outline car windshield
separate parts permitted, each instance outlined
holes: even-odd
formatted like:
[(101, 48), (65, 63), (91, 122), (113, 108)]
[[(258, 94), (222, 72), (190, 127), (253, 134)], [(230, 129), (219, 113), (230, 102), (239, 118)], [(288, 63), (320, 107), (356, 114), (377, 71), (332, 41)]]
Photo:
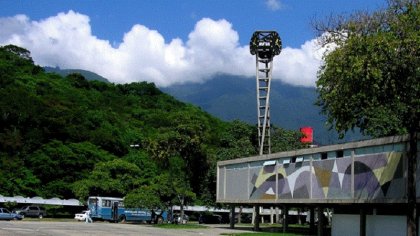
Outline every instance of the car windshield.
[(10, 214), (9, 210), (5, 209), (3, 209), (3, 213), (9, 213)]

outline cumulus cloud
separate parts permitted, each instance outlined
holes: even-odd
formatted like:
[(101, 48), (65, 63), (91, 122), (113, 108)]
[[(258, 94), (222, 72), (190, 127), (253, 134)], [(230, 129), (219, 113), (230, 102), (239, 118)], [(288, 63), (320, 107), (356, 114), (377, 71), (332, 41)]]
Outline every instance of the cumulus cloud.
[[(198, 21), (185, 42), (178, 38), (167, 41), (158, 31), (139, 24), (134, 25), (123, 37), (122, 42), (115, 47), (107, 40), (100, 39), (92, 34), (89, 16), (71, 11), (37, 21), (31, 21), (26, 15), (17, 15), (13, 17), (0, 18), (0, 45), (14, 44), (29, 49), (36, 64), (43, 66), (58, 66), (62, 68), (73, 68), (89, 70), (99, 74), (116, 83), (127, 83), (137, 81), (149, 81), (163, 87), (178, 83), (193, 82), (201, 82), (217, 74), (224, 73), (251, 77), (255, 75), (255, 59), (249, 52), (248, 44), (242, 47), (239, 43), (239, 35), (233, 28), (231, 23), (225, 20), (216, 20), (205, 18)], [(316, 39), (304, 43), (300, 48), (284, 48), (281, 54), (274, 59), (274, 67), (273, 78), (282, 80), (286, 83), (307, 86), (314, 86), (316, 78), (316, 72), (320, 64), (323, 51), (317, 48)]]
[(316, 75), (322, 61), (322, 57), (326, 49), (319, 46), (317, 39), (313, 39), (306, 42), (299, 48), (293, 48), (287, 47), (283, 49), (278, 58), (275, 58), (274, 63), (273, 77), (281, 78), (285, 82), (290, 84), (306, 86), (314, 86), (316, 79)]

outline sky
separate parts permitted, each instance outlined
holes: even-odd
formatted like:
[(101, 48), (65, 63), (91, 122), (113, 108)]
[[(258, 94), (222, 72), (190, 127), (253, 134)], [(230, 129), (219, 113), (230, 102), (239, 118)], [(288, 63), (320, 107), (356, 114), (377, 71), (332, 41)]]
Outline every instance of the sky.
[(278, 32), (282, 40), (283, 48), (279, 56), (274, 57), (273, 79), (294, 85), (310, 87), (315, 86), (317, 72), (322, 62), (322, 55), (326, 51), (317, 44), (316, 33), (310, 23), (315, 19), (321, 20), (332, 14), (349, 14), (356, 11), (373, 11), (385, 7), (386, 0), (0, 0), (0, 45), (13, 44), (30, 50), (34, 63), (43, 66), (59, 67), (63, 69), (82, 69), (94, 72), (114, 83), (128, 83), (140, 81), (154, 82), (157, 86), (162, 87), (189, 82), (202, 82), (222, 73), (255, 78), (255, 57), (249, 53), (249, 42), (252, 35), (256, 30), (273, 30)]

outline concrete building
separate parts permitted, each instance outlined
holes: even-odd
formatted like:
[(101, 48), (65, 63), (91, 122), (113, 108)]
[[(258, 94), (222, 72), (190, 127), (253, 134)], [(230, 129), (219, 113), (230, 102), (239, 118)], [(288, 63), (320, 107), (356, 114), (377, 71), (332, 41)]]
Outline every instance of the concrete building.
[[(332, 209), (331, 235), (407, 235), (407, 214), (410, 206), (407, 199), (408, 179), (408, 165), (407, 152), (409, 148), (409, 136), (395, 136), (389, 137), (356, 142), (291, 151), (218, 162), (217, 167), (217, 202), (234, 205), (242, 205), (276, 207), (286, 210), (292, 207), (311, 209), (313, 217), (313, 209), (318, 209), (318, 218), (321, 218), (325, 208)], [(415, 183), (417, 200), (419, 198), (420, 170), (417, 166)], [(318, 236), (324, 234), (321, 221), (317, 232)]]

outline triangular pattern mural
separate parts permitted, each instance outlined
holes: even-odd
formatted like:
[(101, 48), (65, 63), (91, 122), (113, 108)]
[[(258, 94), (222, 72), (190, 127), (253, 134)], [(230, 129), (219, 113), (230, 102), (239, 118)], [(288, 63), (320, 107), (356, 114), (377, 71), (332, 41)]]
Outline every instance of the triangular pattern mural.
[(253, 186), (249, 199), (343, 199), (350, 199), (354, 197), (356, 199), (373, 199), (403, 197), (404, 193), (403, 164), (402, 153), (398, 152), (388, 152), (357, 156), (353, 158), (340, 158), (300, 163), (281, 164), (263, 167), (257, 175), (251, 176), (250, 182)]

